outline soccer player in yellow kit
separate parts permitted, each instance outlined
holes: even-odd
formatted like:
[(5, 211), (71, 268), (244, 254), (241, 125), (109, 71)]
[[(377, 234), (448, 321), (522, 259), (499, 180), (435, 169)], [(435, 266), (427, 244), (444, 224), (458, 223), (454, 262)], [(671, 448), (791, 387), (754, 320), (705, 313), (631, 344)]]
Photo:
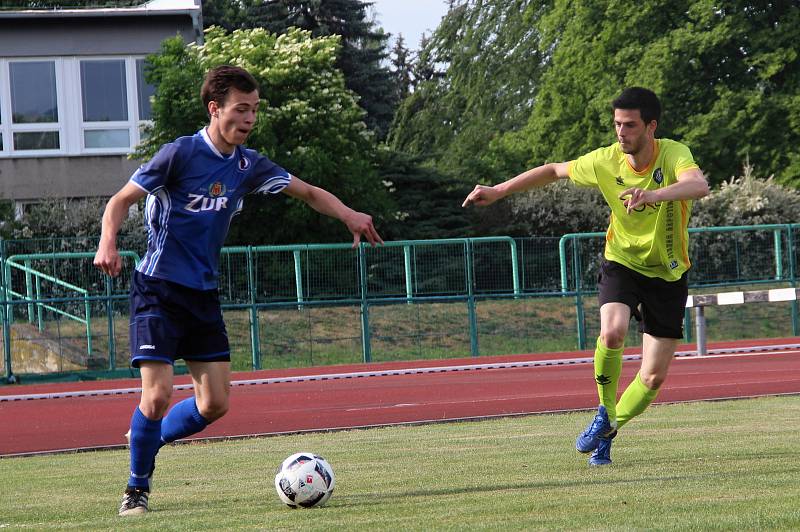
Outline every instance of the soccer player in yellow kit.
[[(477, 185), (462, 205), (486, 206), (508, 195), (568, 178), (578, 185), (599, 188), (611, 210), (599, 285), (601, 328), (594, 356), (594, 368), (600, 404), (593, 420), (576, 441), (577, 451), (591, 454), (589, 465), (610, 465), (611, 443), (619, 428), (644, 411), (655, 398), (665, 379), (679, 340), (683, 335), (683, 318), (688, 289), (686, 273), (690, 266), (688, 255), (688, 223), (693, 200), (708, 195), (709, 187), (687, 146), (671, 140), (654, 138), (661, 112), (660, 100), (652, 91), (637, 86), (624, 90), (612, 103), (614, 124), (618, 142), (591, 152), (572, 161), (538, 166), (495, 186)], [(641, 368), (617, 402), (617, 396), (625, 337), (632, 314), (639, 321), (643, 339)]]

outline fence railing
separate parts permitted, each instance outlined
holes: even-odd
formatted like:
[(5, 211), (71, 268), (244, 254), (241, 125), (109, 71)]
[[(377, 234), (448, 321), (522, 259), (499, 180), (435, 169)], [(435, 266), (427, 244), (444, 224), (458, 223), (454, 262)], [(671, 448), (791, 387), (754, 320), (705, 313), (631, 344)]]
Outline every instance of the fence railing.
[[(700, 288), (767, 284), (797, 286), (797, 267), (799, 247), (800, 224), (766, 224), (768, 225), (690, 228), (690, 255), (693, 266), (689, 271), (688, 280), (691, 288)], [(592, 260), (592, 253), (600, 254), (605, 242), (605, 232), (569, 234), (562, 236), (559, 242), (559, 250), (561, 289), (564, 294), (574, 294), (576, 302), (578, 347), (582, 349), (586, 348), (586, 329), (583, 311), (582, 296), (596, 294), (595, 281), (600, 260)], [(797, 302), (792, 303), (792, 335), (798, 335)], [(690, 341), (691, 326), (688, 309), (685, 320), (686, 341)]]
[[(584, 348), (590, 335), (599, 329), (593, 310), (597, 269), (605, 233), (584, 233), (555, 238), (521, 238), (497, 237), (388, 242), (379, 247), (330, 244), (224, 247), (220, 260), (220, 293), (232, 340), (236, 369), (426, 357), (448, 357)], [(139, 257), (132, 251), (122, 252), (126, 260), (122, 276), (111, 280), (91, 265), (94, 251), (38, 253), (34, 241), (0, 242), (0, 307), (3, 329), (3, 371), (9, 380), (16, 373), (111, 371), (127, 366), (127, 308), (130, 273)], [(690, 253), (693, 265), (689, 278), (691, 290), (758, 285), (797, 287), (798, 224), (692, 229)], [(19, 361), (44, 356), (41, 344), (57, 346), (57, 358), (72, 365), (55, 369), (29, 370)], [(781, 330), (778, 334), (798, 335), (798, 314), (795, 300)], [(45, 249), (76, 248), (75, 242), (60, 246), (49, 239)], [(691, 317), (686, 310), (686, 341), (691, 341)], [(82, 356), (73, 347), (82, 341), (86, 347)], [(92, 339), (106, 337), (105, 345)], [(26, 323), (35, 330), (19, 329)], [(18, 253), (7, 257), (9, 248)]]

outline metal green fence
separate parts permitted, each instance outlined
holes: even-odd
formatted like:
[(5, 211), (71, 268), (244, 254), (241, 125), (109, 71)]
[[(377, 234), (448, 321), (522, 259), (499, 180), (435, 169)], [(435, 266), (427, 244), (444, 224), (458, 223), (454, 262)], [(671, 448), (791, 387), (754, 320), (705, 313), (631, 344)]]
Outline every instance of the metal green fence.
[[(796, 287), (798, 278), (797, 266), (800, 255), (800, 224), (772, 224), (768, 225), (690, 228), (690, 258), (692, 265), (687, 279), (694, 293), (705, 293), (713, 288), (718, 292), (720, 287)], [(559, 241), (559, 254), (562, 267), (560, 285), (564, 293), (574, 294), (578, 317), (576, 326), (579, 349), (587, 348), (587, 332), (596, 333), (592, 327), (587, 327), (582, 297), (596, 294), (595, 284), (605, 239), (605, 233), (580, 233), (564, 235)], [(796, 337), (799, 333), (798, 302), (788, 303), (791, 329), (785, 329), (786, 333)], [(774, 310), (779, 305), (773, 305), (773, 309), (748, 308), (732, 310), (714, 309), (714, 313), (727, 312), (738, 319), (755, 313)], [(692, 328), (688, 309), (684, 329), (686, 342), (691, 341)]]
[[(389, 242), (377, 248), (337, 244), (224, 248), (220, 262), (220, 292), (231, 344), (233, 368), (238, 370), (426, 358), (442, 358), (581, 349), (600, 331), (594, 285), (605, 236), (601, 232), (551, 237), (514, 238), (504, 237)], [(91, 266), (97, 238), (0, 241), (0, 310), (2, 321), (2, 371), (8, 381), (20, 376), (86, 378), (128, 372), (128, 293), (130, 276), (138, 257), (134, 251), (125, 251), (123, 274), (112, 280)], [(752, 285), (778, 287), (797, 286), (798, 224), (692, 229), (690, 285), (695, 294), (725, 286), (740, 289)], [(784, 304), (744, 305), (739, 309), (707, 309), (709, 339), (798, 335), (797, 302)], [(639, 343), (638, 335), (630, 333), (629, 346)], [(692, 329), (687, 311), (687, 342)]]

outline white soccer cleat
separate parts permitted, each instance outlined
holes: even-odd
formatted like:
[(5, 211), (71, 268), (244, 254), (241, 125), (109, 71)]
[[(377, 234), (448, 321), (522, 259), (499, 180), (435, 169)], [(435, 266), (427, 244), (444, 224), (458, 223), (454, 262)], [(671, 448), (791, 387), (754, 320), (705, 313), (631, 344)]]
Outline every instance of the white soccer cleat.
[(148, 492), (141, 489), (132, 488), (128, 487), (125, 491), (118, 514), (121, 516), (126, 516), (141, 515), (148, 512)]

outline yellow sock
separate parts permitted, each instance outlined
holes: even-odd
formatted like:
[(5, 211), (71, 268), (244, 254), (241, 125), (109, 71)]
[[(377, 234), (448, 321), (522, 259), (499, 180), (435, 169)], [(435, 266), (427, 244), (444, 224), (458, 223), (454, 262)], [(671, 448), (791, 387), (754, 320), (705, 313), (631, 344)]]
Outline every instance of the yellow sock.
[(622, 354), (624, 346), (618, 348), (612, 349), (605, 346), (598, 336), (594, 358), (595, 380), (597, 384), (598, 393), (601, 405), (605, 407), (608, 414), (609, 420), (613, 423), (617, 416), (616, 411), (617, 396), (618, 384), (622, 366)]
[(647, 407), (651, 404), (658, 394), (659, 389), (650, 389), (643, 383), (638, 373), (623, 394), (616, 408), (617, 414), (617, 427), (619, 428), (632, 419), (644, 412)]

